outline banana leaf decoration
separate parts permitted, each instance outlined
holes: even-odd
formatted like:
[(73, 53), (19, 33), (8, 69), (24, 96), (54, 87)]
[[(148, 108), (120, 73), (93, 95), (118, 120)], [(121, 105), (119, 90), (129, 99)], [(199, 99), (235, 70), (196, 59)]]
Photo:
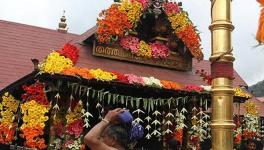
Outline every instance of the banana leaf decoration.
[(168, 118), (172, 117), (173, 119), (174, 115), (170, 112), (164, 117)]
[(151, 118), (152, 117), (148, 116), (144, 119), (147, 120), (149, 122), (150, 122)]
[(148, 125), (144, 128), (147, 129), (148, 131), (152, 128), (150, 127), (152, 126)]
[(169, 134), (174, 133), (169, 129), (168, 129), (164, 131), (165, 134)]
[(133, 120), (135, 121), (132, 121), (139, 124), (145, 122), (140, 118), (139, 117)]
[(139, 109), (137, 109), (131, 113), (136, 114), (137, 114), (137, 118), (136, 119), (135, 118), (133, 122), (136, 123), (141, 124), (139, 123), (144, 123), (144, 121), (140, 118), (140, 114), (145, 114), (145, 112), (138, 108)]
[(153, 115), (158, 116), (162, 114), (159, 112), (159, 111), (155, 110), (153, 114)]
[(148, 133), (145, 137), (145, 138), (149, 140), (151, 138), (151, 134)]
[(156, 120), (155, 120), (150, 124), (154, 124), (156, 126), (161, 124), (160, 121)]
[(161, 134), (158, 130), (155, 130), (150, 134), (155, 136), (157, 137), (160, 137), (161, 135)]

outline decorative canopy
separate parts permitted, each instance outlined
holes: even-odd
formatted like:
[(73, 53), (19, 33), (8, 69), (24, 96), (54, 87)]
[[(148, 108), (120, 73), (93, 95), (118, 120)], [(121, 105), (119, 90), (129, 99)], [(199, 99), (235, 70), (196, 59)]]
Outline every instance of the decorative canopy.
[(149, 58), (158, 58), (163, 59), (169, 56), (171, 52), (178, 52), (184, 54), (189, 52), (191, 56), (199, 60), (203, 60), (203, 54), (201, 49), (200, 38), (195, 27), (189, 18), (188, 13), (181, 8), (181, 3), (171, 2), (159, 0), (147, 1), (149, 0), (123, 0), (121, 1), (115, 1), (116, 3), (112, 4), (108, 9), (101, 12), (97, 23), (98, 27), (96, 35), (97, 41), (100, 43), (109, 44), (118, 44), (125, 49), (131, 51), (134, 55)]

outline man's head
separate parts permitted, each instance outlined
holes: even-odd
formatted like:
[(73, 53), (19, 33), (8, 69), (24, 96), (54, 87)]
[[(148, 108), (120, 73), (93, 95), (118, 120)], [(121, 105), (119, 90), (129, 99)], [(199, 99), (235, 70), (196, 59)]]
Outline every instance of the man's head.
[(178, 150), (180, 147), (180, 142), (175, 139), (170, 139), (172, 140), (169, 140), (168, 144), (169, 150)]
[(112, 125), (108, 125), (110, 126), (106, 127), (102, 134), (102, 141), (109, 146), (115, 147), (116, 145), (120, 146), (124, 148), (128, 145), (129, 139), (129, 133), (127, 129), (124, 125), (116, 124)]
[(256, 150), (256, 146), (257, 146), (255, 141), (254, 140), (250, 140), (249, 138), (247, 145), (247, 150)]

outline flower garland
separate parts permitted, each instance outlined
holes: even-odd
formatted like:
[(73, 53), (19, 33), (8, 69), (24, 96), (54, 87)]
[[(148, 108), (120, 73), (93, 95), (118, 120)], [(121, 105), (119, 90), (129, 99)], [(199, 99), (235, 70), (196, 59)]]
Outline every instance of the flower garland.
[(198, 34), (196, 32), (194, 26), (193, 26), (191, 21), (189, 20), (187, 12), (183, 11), (181, 11), (176, 3), (170, 2), (166, 4), (165, 2), (164, 6), (165, 14), (167, 15), (173, 29), (178, 38), (180, 38), (186, 46), (190, 51), (193, 56), (199, 60), (203, 59), (203, 54), (201, 49), (200, 38)]
[(51, 74), (59, 73), (63, 71), (65, 68), (69, 68), (73, 66), (73, 62), (68, 58), (64, 58), (66, 57), (59, 55), (61, 54), (57, 52), (53, 52), (49, 54), (43, 63), (39, 65), (39, 67), (40, 71), (45, 72)]
[(19, 101), (17, 100), (11, 95), (7, 92), (2, 96), (2, 101), (0, 105), (0, 114), (1, 118), (0, 125), (0, 144), (8, 144), (14, 140), (14, 136), (16, 127), (17, 127), (17, 123), (14, 122), (16, 116), (17, 110), (19, 103)]
[(97, 70), (92, 69), (88, 72), (91, 72), (89, 73), (93, 75), (92, 76), (96, 79), (104, 81), (111, 81), (118, 78), (117, 77), (114, 73), (113, 75), (113, 73), (104, 71), (100, 69), (95, 69)]
[(73, 64), (77, 64), (76, 63), (79, 57), (79, 50), (75, 46), (68, 43), (64, 45), (64, 46), (61, 50), (55, 51), (58, 52), (61, 56), (65, 56), (65, 57), (70, 59), (73, 63)]
[(169, 55), (169, 48), (162, 43), (157, 41), (153, 43), (148, 44), (141, 40), (140, 42), (139, 38), (129, 35), (121, 38), (120, 43), (119, 43), (121, 47), (127, 50), (129, 50), (134, 54), (137, 56), (139, 56), (149, 58), (159, 58), (163, 59), (168, 57)]
[(23, 85), (22, 87), (25, 92), (22, 96), (22, 99), (25, 101), (30, 100), (34, 100), (38, 103), (44, 105), (49, 105), (49, 101), (47, 99), (46, 95), (44, 91), (44, 84), (39, 82), (37, 82), (29, 86)]
[(182, 88), (182, 86), (178, 83), (170, 81), (164, 80), (162, 80), (160, 81), (164, 89), (179, 90), (183, 89)]
[(137, 1), (123, 0), (120, 6), (119, 5), (119, 10), (127, 14), (128, 19), (135, 29), (135, 27), (136, 27), (139, 20), (142, 14), (143, 7), (142, 3), (141, 3)]
[(82, 137), (81, 135), (83, 131), (84, 125), (82, 118), (84, 114), (85, 110), (83, 109), (83, 105), (81, 101), (79, 101), (75, 107), (73, 111), (68, 112), (68, 113), (66, 116), (66, 134), (70, 135), (70, 136), (66, 141), (64, 145), (67, 148), (72, 149), (76, 149), (76, 150), (81, 148), (82, 146)]
[(259, 133), (260, 129), (260, 125), (258, 113), (257, 108), (255, 103), (250, 101), (248, 101), (245, 103), (246, 113), (244, 118), (245, 124), (245, 126), (243, 130), (243, 137), (247, 139), (250, 138), (259, 138), (260, 134)]
[(104, 43), (108, 43), (117, 40), (116, 38), (124, 36), (127, 31), (132, 28), (132, 24), (131, 24), (127, 15), (126, 12), (122, 11), (119, 10), (119, 5), (115, 4), (114, 4), (110, 6), (110, 8), (100, 14), (100, 18), (99, 18), (97, 23), (98, 25), (97, 34), (97, 38), (99, 42)]
[(42, 136), (44, 135), (43, 129), (44, 131), (45, 123), (48, 119), (48, 116), (44, 116), (49, 112), (50, 106), (47, 106), (40, 104), (34, 100), (29, 100), (31, 101), (26, 101), (25, 103), (21, 105), (21, 111), (23, 115), (22, 119), (23, 121), (23, 123), (21, 127), (20, 128), (22, 133), (20, 136), (26, 140), (24, 144), (26, 146), (32, 148), (44, 149), (48, 146), (45, 144), (45, 140)]
[[(117, 72), (110, 72), (104, 71), (100, 69), (92, 69), (90, 70), (85, 68), (71, 67), (72, 68), (67, 68), (62, 71), (61, 74), (65, 75), (76, 76), (80, 76), (87, 79), (95, 79), (105, 81), (118, 81), (123, 83), (132, 84), (136, 84), (144, 86), (148, 86), (167, 89), (176, 90), (182, 90), (190, 92), (200, 92), (198, 93), (205, 92), (211, 92), (211, 86), (207, 86), (201, 85), (202, 86), (194, 85), (186, 85), (184, 86), (176, 82), (163, 80), (160, 80), (153, 77), (142, 77), (132, 74), (121, 74)], [(245, 92), (238, 87), (234, 89), (236, 90), (234, 95), (238, 97), (249, 98), (251, 97), (251, 95)], [(151, 82), (156, 82), (154, 83)]]
[(71, 67), (72, 68), (67, 68), (62, 71), (62, 74), (73, 76), (80, 76), (86, 79), (90, 79), (94, 78), (92, 74), (91, 75), (90, 70), (85, 68)]

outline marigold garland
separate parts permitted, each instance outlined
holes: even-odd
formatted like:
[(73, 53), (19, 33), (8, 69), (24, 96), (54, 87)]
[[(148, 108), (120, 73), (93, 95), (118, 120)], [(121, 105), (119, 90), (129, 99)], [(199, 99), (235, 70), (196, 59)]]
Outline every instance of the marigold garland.
[(104, 71), (100, 69), (95, 69), (97, 70), (91, 69), (90, 72), (94, 78), (98, 79), (99, 80), (107, 81), (111, 81), (118, 78), (117, 77), (114, 73), (113, 75), (113, 73)]
[(110, 8), (100, 14), (100, 18), (99, 18), (97, 23), (98, 25), (97, 34), (97, 38), (99, 42), (104, 43), (108, 43), (114, 41), (115, 39), (116, 38), (124, 36), (127, 31), (132, 28), (132, 26), (125, 12), (121, 11), (118, 9), (119, 5), (115, 4), (114, 4), (110, 6)]
[(67, 68), (62, 71), (62, 74), (74, 76), (80, 76), (86, 79), (92, 79), (93, 77), (91, 73), (89, 72), (90, 70), (85, 68), (73, 67), (69, 68)]
[(57, 52), (53, 52), (49, 54), (43, 63), (39, 65), (39, 67), (40, 71), (51, 74), (59, 73), (63, 71), (64, 69), (69, 68), (73, 66), (73, 62), (68, 58), (66, 58), (63, 56), (62, 56)]
[(171, 4), (170, 2), (170, 4), (166, 4), (164, 5), (165, 9), (165, 12), (168, 17), (168, 21), (169, 20), (174, 31), (178, 38), (179, 38), (183, 41), (186, 46), (190, 51), (193, 56), (199, 60), (203, 59), (203, 54), (201, 48), (200, 42), (200, 38), (198, 34), (196, 32), (194, 27), (188, 17), (188, 14), (184, 11), (179, 11), (178, 7), (177, 6), (173, 6), (175, 10), (176, 11), (171, 11), (172, 5), (178, 5), (175, 3)]
[(168, 89), (177, 90), (181, 90), (182, 89), (181, 85), (175, 82), (165, 80), (161, 80), (161, 84), (163, 85), (163, 88)]
[(138, 26), (137, 25), (137, 21), (138, 22), (142, 14), (142, 10), (143, 10), (142, 4), (136, 1), (124, 0), (123, 0), (120, 6), (119, 5), (119, 10), (125, 12), (128, 18), (128, 19), (133, 26), (134, 27)]
[(243, 131), (243, 137), (247, 139), (250, 138), (259, 138), (260, 134), (259, 133), (260, 129), (260, 125), (258, 112), (257, 107), (255, 103), (251, 101), (247, 101), (245, 104), (246, 112), (244, 120), (245, 124)]
[(45, 126), (45, 122), (48, 120), (48, 116), (44, 116), (49, 112), (50, 106), (46, 106), (38, 103), (34, 100), (30, 100), (32, 101), (27, 101), (23, 104), (21, 106), (21, 111), (23, 115), (22, 119), (23, 121), (23, 123), (21, 127), (20, 128), (22, 133), (20, 136), (26, 140), (24, 144), (29, 147), (32, 148), (45, 149), (46, 147), (44, 138), (40, 137), (44, 134), (43, 131)]
[(16, 127), (17, 127), (17, 123), (14, 122), (17, 111), (18, 105), (19, 105), (19, 101), (17, 100), (11, 95), (7, 92), (2, 96), (2, 101), (0, 105), (0, 113), (1, 117), (0, 126), (0, 144), (8, 144), (14, 140), (14, 136)]

